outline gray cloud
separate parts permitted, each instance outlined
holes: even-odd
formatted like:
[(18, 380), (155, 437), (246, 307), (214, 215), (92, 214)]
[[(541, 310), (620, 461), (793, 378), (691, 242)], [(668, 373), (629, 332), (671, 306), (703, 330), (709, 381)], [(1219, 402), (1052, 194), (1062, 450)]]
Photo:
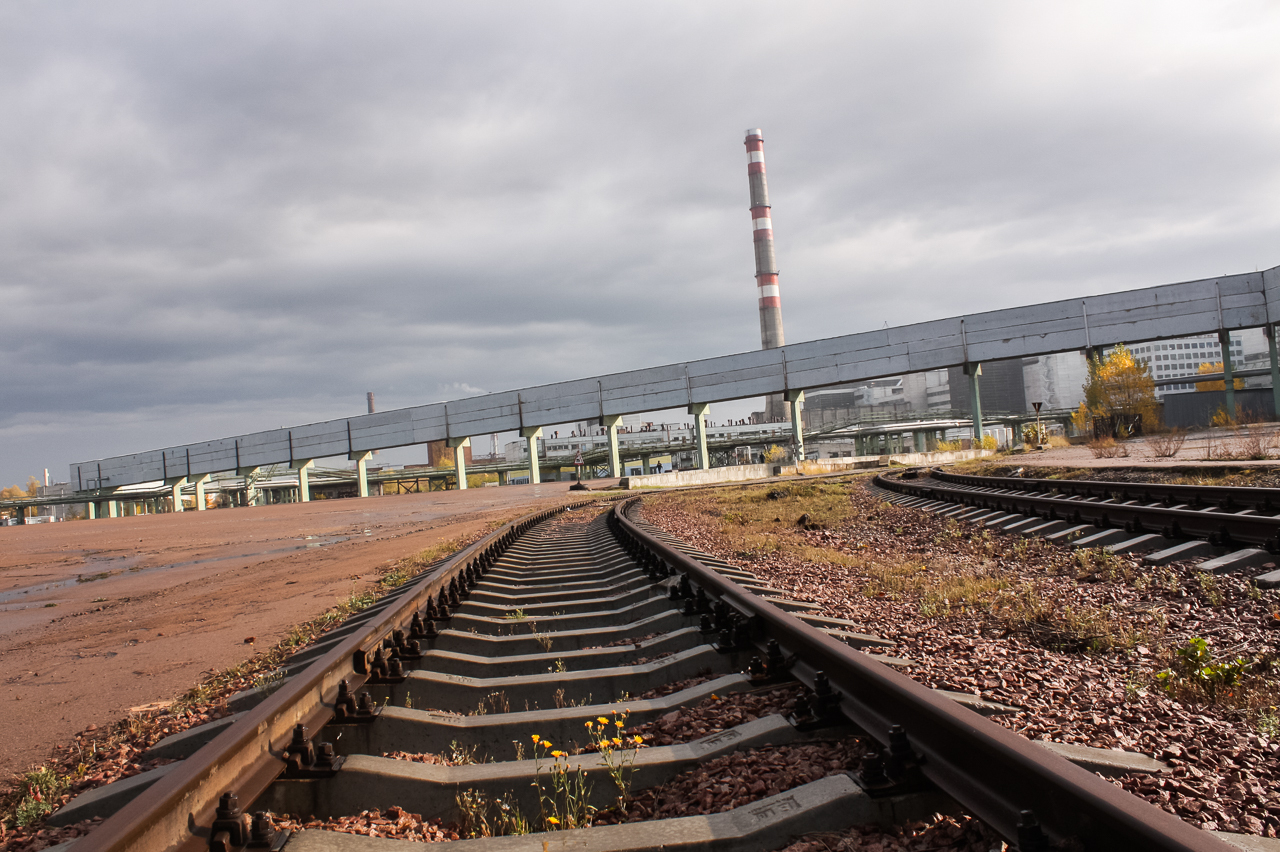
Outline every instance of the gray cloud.
[(764, 127), (789, 340), (796, 341), (971, 311), (1275, 265), (1279, 74), (1272, 60), (1280, 16), (1270, 4), (920, 5), (649, 4), (645, 8), (564, 4), (277, 3), (13, 3), (0, 36), (0, 358), (0, 483), (94, 456), (360, 412), (369, 389), (383, 408), (758, 347), (742, 129)]

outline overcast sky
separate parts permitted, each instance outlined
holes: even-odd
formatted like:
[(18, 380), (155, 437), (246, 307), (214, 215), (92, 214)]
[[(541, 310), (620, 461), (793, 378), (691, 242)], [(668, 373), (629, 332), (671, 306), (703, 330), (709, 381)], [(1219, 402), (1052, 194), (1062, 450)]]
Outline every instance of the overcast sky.
[(1280, 8), (1274, 3), (703, 3), (145, 2), (8, 0), (0, 16), (0, 485), (49, 469), (61, 481), (70, 462), (363, 412), (370, 389), (380, 410), (759, 347), (743, 130), (763, 127), (788, 342), (797, 342), (960, 313), (1280, 266)]

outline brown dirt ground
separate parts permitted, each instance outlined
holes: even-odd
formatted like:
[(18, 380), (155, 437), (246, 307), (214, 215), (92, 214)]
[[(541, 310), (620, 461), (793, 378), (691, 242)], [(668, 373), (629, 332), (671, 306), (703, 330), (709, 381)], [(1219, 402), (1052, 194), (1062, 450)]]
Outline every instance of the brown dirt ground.
[(476, 534), (489, 525), (577, 497), (564, 482), (329, 501), (0, 528), (0, 674), (4, 679), (0, 698), (8, 707), (5, 736), (0, 738), (0, 779), (46, 760), (52, 748), (90, 725), (106, 726), (138, 707), (171, 699), (198, 683), (203, 673), (229, 668), (276, 644), (293, 624), (312, 619), (353, 593), (374, 586), (381, 568), (430, 546)]

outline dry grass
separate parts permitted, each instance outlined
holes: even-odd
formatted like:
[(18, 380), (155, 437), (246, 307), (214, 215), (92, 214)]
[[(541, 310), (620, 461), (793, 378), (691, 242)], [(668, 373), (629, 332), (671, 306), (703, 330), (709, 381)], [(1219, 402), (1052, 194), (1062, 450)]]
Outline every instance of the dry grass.
[(1113, 439), (1109, 437), (1106, 438), (1096, 439), (1087, 445), (1094, 458), (1124, 458), (1128, 457), (1128, 449), (1122, 444), (1118, 443)]
[(687, 513), (710, 518), (718, 522), (719, 532), (733, 547), (736, 555), (744, 559), (770, 553), (787, 552), (807, 561), (856, 567), (863, 563), (858, 557), (834, 549), (815, 546), (803, 535), (807, 531), (836, 528), (848, 521), (852, 514), (851, 500), (844, 479), (824, 481), (753, 486), (673, 493), (662, 498)]
[[(1023, 579), (990, 560), (974, 565), (904, 563), (891, 565), (869, 565), (864, 569), (868, 580), (862, 591), (865, 595), (915, 603), (919, 616), (930, 618), (950, 618), (974, 615), (986, 616), (1010, 632), (1027, 636), (1033, 642), (1054, 651), (1099, 653), (1129, 648), (1147, 636), (1126, 618), (1108, 608), (1064, 602), (1059, 591), (1040, 581)], [(1086, 557), (1081, 566), (1095, 570), (1092, 560)]]
[[(907, 604), (924, 618), (980, 618), (1001, 629), (1027, 637), (1049, 649), (1076, 652), (1104, 652), (1132, 647), (1137, 641), (1154, 641), (1149, 624), (1134, 624), (1109, 608), (1065, 601), (1060, 578), (1049, 576), (1026, 578), (1000, 564), (1009, 557), (1030, 564), (1055, 547), (1036, 538), (1009, 542), (985, 529), (978, 530), (949, 520), (934, 538), (934, 545), (946, 552), (963, 543), (971, 558), (940, 556), (910, 560), (877, 558), (871, 551), (846, 552), (813, 544), (814, 537), (804, 535), (810, 529), (836, 528), (851, 519), (853, 508), (846, 481), (826, 480), (820, 483), (741, 487), (669, 494), (662, 497), (686, 513), (714, 520), (724, 541), (744, 561), (765, 554), (782, 554), (808, 562), (842, 566), (849, 570), (848, 592)], [(1109, 581), (1136, 582), (1123, 560), (1101, 549), (1077, 552), (1072, 562), (1053, 572), (1082, 582)], [(894, 509), (884, 504), (885, 520), (891, 517)]]

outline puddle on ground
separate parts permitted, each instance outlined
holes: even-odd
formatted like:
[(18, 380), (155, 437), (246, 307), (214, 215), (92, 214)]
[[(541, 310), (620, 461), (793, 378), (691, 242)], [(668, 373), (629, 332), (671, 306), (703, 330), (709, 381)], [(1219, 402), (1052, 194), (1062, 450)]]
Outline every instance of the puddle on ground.
[(259, 551), (235, 554), (147, 567), (136, 567), (142, 556), (103, 557), (87, 559), (85, 569), (75, 576), (60, 580), (0, 592), (0, 604), (18, 601), (31, 594), (94, 582), (104, 581), (123, 574), (143, 574), (170, 569), (263, 556), (269, 556), (301, 550), (323, 547), (349, 540), (351, 536), (306, 536), (301, 539), (294, 539), (302, 543), (296, 545)]

